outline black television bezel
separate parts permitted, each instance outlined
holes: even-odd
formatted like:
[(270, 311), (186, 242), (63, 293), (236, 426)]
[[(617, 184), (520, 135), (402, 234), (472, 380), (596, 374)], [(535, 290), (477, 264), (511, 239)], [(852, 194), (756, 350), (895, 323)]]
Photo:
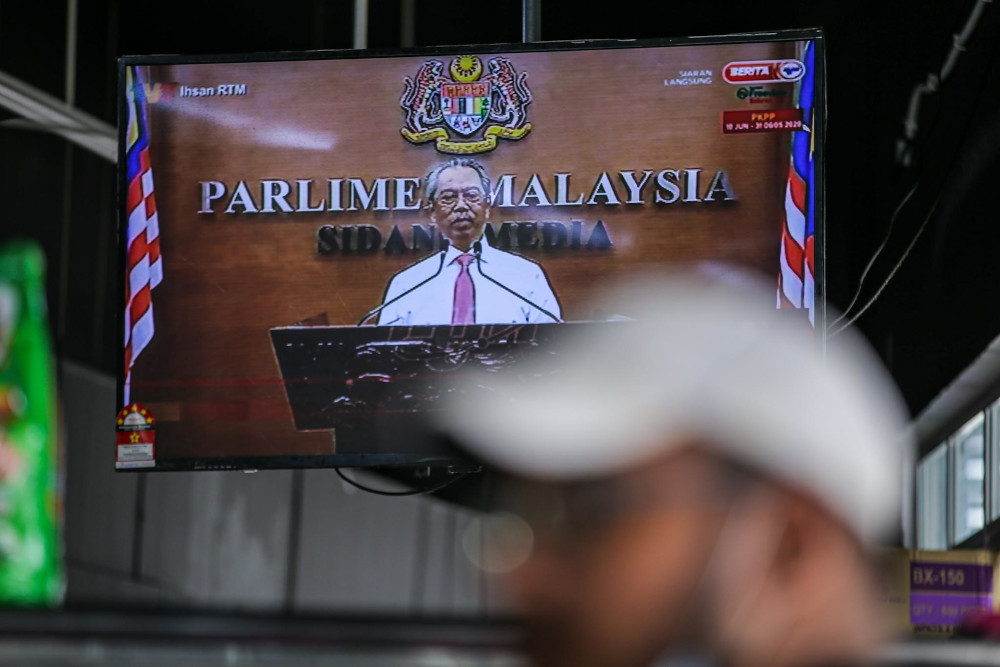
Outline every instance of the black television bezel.
[[(118, 85), (117, 254), (118, 286), (125, 285), (127, 256), (127, 182), (126, 165), (127, 103), (125, 87), (125, 69), (130, 66), (307, 61), (460, 55), (471, 52), (482, 54), (675, 47), (793, 41), (813, 41), (815, 50), (814, 130), (820, 133), (814, 147), (815, 182), (819, 184), (815, 197), (814, 283), (815, 287), (814, 325), (819, 345), (825, 345), (827, 314), (825, 292), (825, 182), (826, 88), (825, 38), (821, 27), (719, 35), (674, 37), (651, 39), (607, 39), (422, 47), (389, 49), (285, 51), (264, 53), (187, 55), (169, 54), (120, 56), (117, 63)], [(411, 469), (437, 468), (466, 473), (471, 467), (466, 459), (436, 455), (426, 456), (402, 454), (331, 454), (319, 455), (221, 457), (156, 459), (154, 467), (116, 468), (116, 472), (148, 472), (217, 470), (238, 471), (344, 468)], [(123, 405), (125, 368), (123, 354), (117, 353), (116, 411)], [(124, 348), (125, 308), (117, 308), (117, 349), (120, 353)]]

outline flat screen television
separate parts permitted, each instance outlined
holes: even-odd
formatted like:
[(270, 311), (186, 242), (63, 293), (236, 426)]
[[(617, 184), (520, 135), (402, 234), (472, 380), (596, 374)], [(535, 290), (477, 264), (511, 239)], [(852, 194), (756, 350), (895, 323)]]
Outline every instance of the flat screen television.
[(460, 368), (474, 365), (511, 373), (532, 348), (558, 354), (560, 331), (629, 315), (590, 311), (588, 294), (621, 274), (640, 268), (707, 261), (740, 266), (774, 279), (774, 306), (794, 310), (805, 326), (823, 330), (823, 37), (817, 30), (648, 41), (594, 41), (452, 47), (389, 52), (345, 51), (215, 56), (133, 56), (120, 59), (119, 241), (122, 294), (116, 466), (119, 470), (249, 469), (303, 467), (456, 465), (459, 458), (417, 434), (417, 418), (434, 410)]

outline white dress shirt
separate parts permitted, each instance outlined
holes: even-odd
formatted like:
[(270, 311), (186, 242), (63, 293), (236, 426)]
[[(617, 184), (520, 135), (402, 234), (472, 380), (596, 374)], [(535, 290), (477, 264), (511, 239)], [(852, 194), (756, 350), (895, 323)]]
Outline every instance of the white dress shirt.
[[(547, 311), (557, 318), (562, 318), (559, 303), (540, 265), (523, 257), (488, 246), (485, 237), (480, 240), (481, 254), (468, 265), (474, 288), (476, 324), (531, 323), (558, 321), (543, 311)], [(452, 324), (455, 283), (461, 267), (456, 258), (464, 252), (450, 245), (441, 264), (441, 253), (436, 253), (396, 274), (389, 282), (383, 301), (387, 306), (379, 313), (378, 326)], [(397, 300), (393, 300), (435, 274), (440, 266), (441, 273)], [(489, 280), (486, 276), (525, 298), (519, 298)], [(476, 255), (471, 249), (468, 254)]]

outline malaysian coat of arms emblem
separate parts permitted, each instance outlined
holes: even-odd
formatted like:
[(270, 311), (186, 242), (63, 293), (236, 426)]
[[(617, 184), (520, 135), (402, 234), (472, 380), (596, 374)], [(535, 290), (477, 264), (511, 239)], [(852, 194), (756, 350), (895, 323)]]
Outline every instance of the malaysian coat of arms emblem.
[(527, 119), (527, 106), (533, 99), (526, 83), (527, 72), (518, 73), (509, 59), (501, 56), (488, 60), (485, 73), (482, 61), (478, 56), (467, 55), (453, 58), (445, 74), (445, 64), (439, 60), (424, 61), (413, 78), (404, 77), (404, 91), (399, 103), (405, 113), (405, 124), (400, 133), (409, 141), (416, 144), (434, 141), (437, 151), (453, 154), (470, 154), (491, 151), (497, 146), (498, 139), (519, 140), (531, 131), (532, 125)]

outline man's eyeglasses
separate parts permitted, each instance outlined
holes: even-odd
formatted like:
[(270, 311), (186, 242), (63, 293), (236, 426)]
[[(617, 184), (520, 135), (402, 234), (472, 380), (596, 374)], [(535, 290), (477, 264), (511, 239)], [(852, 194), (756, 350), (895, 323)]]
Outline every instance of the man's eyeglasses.
[(477, 205), (482, 203), (485, 199), (485, 194), (479, 189), (475, 188), (471, 188), (461, 192), (446, 190), (438, 194), (435, 200), (437, 203), (446, 208), (450, 208), (456, 205), (460, 197), (469, 205)]

